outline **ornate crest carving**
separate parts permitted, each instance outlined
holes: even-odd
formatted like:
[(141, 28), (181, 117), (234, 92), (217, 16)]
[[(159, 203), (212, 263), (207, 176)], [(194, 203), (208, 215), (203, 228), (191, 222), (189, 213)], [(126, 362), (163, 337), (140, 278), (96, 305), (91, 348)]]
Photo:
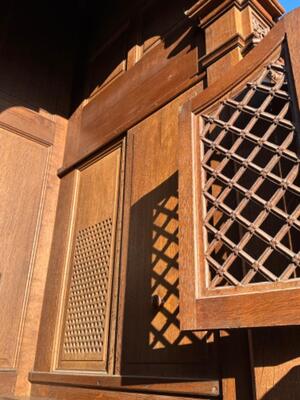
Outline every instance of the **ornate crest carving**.
[(270, 27), (254, 14), (252, 14), (252, 23), (254, 39), (255, 43), (256, 43), (262, 40), (270, 30)]

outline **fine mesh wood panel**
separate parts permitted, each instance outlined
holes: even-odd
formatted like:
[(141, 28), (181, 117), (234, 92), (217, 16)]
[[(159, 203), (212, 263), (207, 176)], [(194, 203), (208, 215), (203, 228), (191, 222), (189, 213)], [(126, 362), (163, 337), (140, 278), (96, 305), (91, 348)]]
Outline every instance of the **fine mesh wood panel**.
[(236, 96), (223, 102), (212, 115), (202, 115), (200, 119), (201, 124), (202, 178), (204, 240), (207, 269), (206, 286), (211, 289), (249, 286), (260, 283), (274, 283), (290, 281), (300, 277), (299, 237), (300, 223), (300, 213), (299, 146), (293, 113), (293, 100), (289, 85), (284, 57), (282, 55), (276, 62), (269, 65), (256, 81), (248, 83), (244, 89)]
[(119, 177), (121, 154), (121, 148), (118, 147), (78, 170), (77, 175), (77, 188), (74, 192), (74, 212), (69, 223), (73, 238), (69, 251), (70, 259), (66, 266), (66, 278), (64, 292), (61, 305), (62, 309), (59, 330), (59, 353), (57, 363), (58, 369), (85, 370), (96, 370), (106, 371), (109, 340), (111, 301), (113, 290), (113, 277), (115, 253), (115, 237), (119, 199)]
[(79, 232), (76, 239), (73, 271), (72, 273), (66, 320), (66, 328), (63, 346), (65, 354), (96, 353), (102, 353), (104, 338), (107, 304), (109, 275), (110, 269), (111, 235), (112, 237), (112, 219), (110, 218), (95, 225), (87, 227)]

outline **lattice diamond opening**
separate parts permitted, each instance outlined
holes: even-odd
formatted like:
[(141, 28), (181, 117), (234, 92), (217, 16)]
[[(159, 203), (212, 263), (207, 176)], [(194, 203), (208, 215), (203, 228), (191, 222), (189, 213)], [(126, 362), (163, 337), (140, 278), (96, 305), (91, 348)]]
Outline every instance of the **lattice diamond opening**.
[(299, 144), (293, 116), (291, 91), (289, 86), (284, 58), (280, 57), (278, 61), (269, 65), (254, 83), (250, 83), (235, 97), (222, 102), (212, 116), (201, 115), (202, 186), (204, 210), (205, 256), (208, 274), (206, 283), (208, 288), (233, 287), (261, 283), (285, 282), (300, 277), (300, 236), (300, 205)]
[(65, 327), (65, 332), (63, 344), (63, 349), (64, 353), (69, 355), (92, 354), (101, 354), (103, 347), (105, 330), (110, 264), (112, 226), (112, 220), (110, 218), (79, 231), (76, 239), (74, 261), (70, 285)]

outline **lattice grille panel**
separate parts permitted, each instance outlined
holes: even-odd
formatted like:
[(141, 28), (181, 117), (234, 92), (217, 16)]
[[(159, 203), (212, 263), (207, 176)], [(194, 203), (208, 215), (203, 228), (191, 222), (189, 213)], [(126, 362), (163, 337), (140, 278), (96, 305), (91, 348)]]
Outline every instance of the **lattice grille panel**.
[(287, 79), (286, 69), (283, 56), (276, 62), (269, 65), (255, 82), (249, 84), (234, 98), (222, 102), (212, 116), (203, 115), (201, 119), (202, 184), (204, 208), (205, 254), (208, 272), (207, 283), (209, 288), (241, 286), (257, 283), (288, 281), (300, 277), (300, 242), (299, 238), (300, 222), (300, 210), (299, 145), (292, 114), (292, 100)]
[(70, 285), (65, 327), (65, 332), (63, 346), (63, 350), (65, 354), (74, 355), (94, 353), (101, 354), (103, 348), (105, 328), (109, 278), (112, 230), (112, 220), (110, 218), (79, 231), (76, 239), (74, 261)]

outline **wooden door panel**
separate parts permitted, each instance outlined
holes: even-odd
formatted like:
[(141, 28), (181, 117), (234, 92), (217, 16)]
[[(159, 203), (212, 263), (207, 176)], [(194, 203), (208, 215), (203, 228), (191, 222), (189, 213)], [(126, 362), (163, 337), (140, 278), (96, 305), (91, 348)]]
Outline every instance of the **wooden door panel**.
[(82, 167), (77, 172), (75, 196), (72, 200), (74, 206), (74, 211), (69, 222), (72, 238), (69, 249), (70, 261), (67, 261), (66, 280), (62, 304), (62, 317), (59, 330), (59, 352), (57, 366), (60, 369), (106, 370), (109, 329), (111, 293), (115, 245), (115, 235), (118, 207), (121, 154), (120, 146)]

